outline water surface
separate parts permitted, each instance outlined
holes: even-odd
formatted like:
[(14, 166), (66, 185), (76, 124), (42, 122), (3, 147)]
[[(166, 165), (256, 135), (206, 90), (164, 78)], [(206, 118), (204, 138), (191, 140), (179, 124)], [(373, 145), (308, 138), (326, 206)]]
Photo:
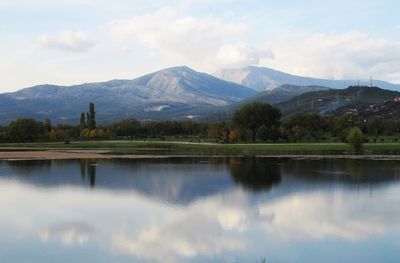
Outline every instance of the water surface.
[(270, 262), (400, 262), (400, 164), (395, 161), (347, 160), (339, 159), (303, 160), (259, 158), (171, 158), (167, 159), (127, 160), (4, 161), (0, 161), (0, 262), (212, 262), (254, 262), (264, 257)]

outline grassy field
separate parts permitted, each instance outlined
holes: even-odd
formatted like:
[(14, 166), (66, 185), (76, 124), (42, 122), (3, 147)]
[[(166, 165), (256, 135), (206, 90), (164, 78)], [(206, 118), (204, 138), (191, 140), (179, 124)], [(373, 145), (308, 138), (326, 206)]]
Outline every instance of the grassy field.
[[(108, 150), (112, 153), (117, 154), (157, 154), (192, 155), (277, 155), (281, 154), (284, 155), (289, 154), (298, 155), (307, 154), (309, 155), (352, 154), (350, 147), (344, 143), (296, 143), (274, 144), (217, 144), (205, 143), (199, 144), (183, 142), (137, 141), (86, 141), (82, 142), (72, 142), (68, 144), (62, 143), (24, 143), (14, 144), (10, 143), (4, 144), (0, 144), (0, 151), (44, 150), (49, 149), (73, 149), (78, 150), (82, 149), (93, 150)], [(391, 155), (400, 155), (400, 143), (368, 143), (364, 145), (364, 154)]]

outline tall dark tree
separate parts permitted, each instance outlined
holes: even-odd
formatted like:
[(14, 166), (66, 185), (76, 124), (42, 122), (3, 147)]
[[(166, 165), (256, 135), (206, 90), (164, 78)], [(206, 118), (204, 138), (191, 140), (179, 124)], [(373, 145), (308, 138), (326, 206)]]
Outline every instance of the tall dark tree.
[(82, 111), (80, 118), (80, 130), (84, 130), (87, 126), (85, 117), (85, 113), (83, 112)]
[(248, 104), (244, 106), (235, 112), (233, 116), (233, 122), (238, 125), (240, 129), (249, 129), (252, 133), (252, 140), (256, 142), (256, 134), (260, 127), (264, 125), (267, 129), (271, 129), (272, 126), (278, 126), (281, 116), (280, 110), (273, 107), (269, 104), (260, 103), (256, 102), (254, 103)]
[(43, 122), (44, 127), (47, 132), (51, 131), (52, 127), (51, 120), (49, 118), (45, 118), (44, 123)]
[(92, 130), (96, 128), (95, 111), (94, 105), (91, 101), (91, 103), (89, 103), (89, 112), (87, 114), (87, 125), (90, 130)]

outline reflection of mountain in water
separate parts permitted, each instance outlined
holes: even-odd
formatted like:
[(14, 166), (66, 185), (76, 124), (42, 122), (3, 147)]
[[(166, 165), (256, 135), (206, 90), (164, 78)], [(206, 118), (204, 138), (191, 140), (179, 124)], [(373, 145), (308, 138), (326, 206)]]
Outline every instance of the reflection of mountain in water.
[(42, 187), (75, 186), (102, 189), (108, 189), (114, 191), (135, 191), (167, 202), (181, 204), (187, 203), (204, 196), (209, 196), (233, 188), (234, 184), (229, 175), (229, 171), (225, 161), (210, 161), (206, 158), (179, 159), (148, 159), (134, 160), (130, 159), (108, 160), (87, 160), (37, 161), (24, 161), (0, 162), (3, 167), (0, 176), (12, 177), (18, 180)]
[(186, 204), (203, 197), (210, 196), (235, 189), (239, 184), (245, 191), (260, 192), (268, 192), (273, 186), (275, 190), (271, 196), (282, 196), (293, 191), (308, 191), (314, 189), (316, 184), (323, 184), (329, 187), (333, 184), (364, 186), (378, 185), (399, 179), (400, 165), (393, 161), (372, 161), (336, 159), (308, 160), (279, 159), (269, 158), (166, 158), (164, 159), (146, 159), (134, 160), (130, 159), (104, 160), (67, 160), (45, 161), (0, 161), (0, 178), (4, 178), (16, 180), (42, 187), (49, 187), (72, 186), (101, 189), (107, 189), (113, 191), (133, 191), (156, 199), (175, 204)]

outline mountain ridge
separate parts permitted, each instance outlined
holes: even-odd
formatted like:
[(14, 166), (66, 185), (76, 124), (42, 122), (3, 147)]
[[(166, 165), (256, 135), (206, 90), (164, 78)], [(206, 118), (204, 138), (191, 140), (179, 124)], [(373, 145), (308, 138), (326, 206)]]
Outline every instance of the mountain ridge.
[[(259, 91), (261, 91), (273, 89), (285, 84), (300, 86), (323, 86), (335, 89), (342, 89), (359, 83), (361, 85), (369, 85), (371, 80), (334, 80), (301, 76), (291, 74), (265, 67), (248, 66), (243, 68), (229, 69), (225, 69), (217, 71), (213, 75), (222, 79), (249, 87)], [(377, 80), (373, 80), (373, 85), (381, 87), (385, 89), (394, 90), (400, 90), (400, 84), (396, 84), (385, 81)]]

